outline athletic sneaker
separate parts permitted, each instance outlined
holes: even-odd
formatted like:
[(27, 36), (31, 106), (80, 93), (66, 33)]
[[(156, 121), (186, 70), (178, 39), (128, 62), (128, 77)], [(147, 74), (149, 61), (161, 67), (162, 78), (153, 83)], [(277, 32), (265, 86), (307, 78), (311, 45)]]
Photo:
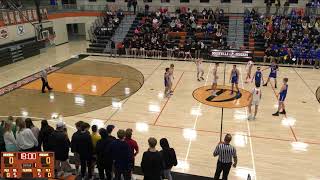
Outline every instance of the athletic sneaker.
[(252, 115), (249, 115), (247, 119), (250, 120), (252, 119)]
[(267, 84), (263, 84), (263, 86), (267, 86)]
[(199, 77), (203, 80), (206, 80), (202, 77)]
[(279, 112), (277, 111), (277, 112), (271, 115), (275, 116), (279, 116)]
[(201, 81), (199, 77), (198, 79), (199, 83)]
[(281, 113), (280, 111), (279, 114), (286, 114), (286, 111), (284, 109)]

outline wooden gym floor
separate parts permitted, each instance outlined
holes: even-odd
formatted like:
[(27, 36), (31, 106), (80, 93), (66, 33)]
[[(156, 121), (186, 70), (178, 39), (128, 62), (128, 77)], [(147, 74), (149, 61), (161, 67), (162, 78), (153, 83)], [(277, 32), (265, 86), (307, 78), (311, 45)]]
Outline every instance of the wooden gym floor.
[[(80, 75), (92, 76), (96, 78), (105, 77), (122, 78), (117, 84), (111, 87), (104, 86), (102, 91), (109, 93), (123, 92), (130, 83), (125, 83), (119, 89), (115, 88), (125, 77), (119, 74), (118, 64), (140, 71), (144, 76), (142, 88), (139, 84), (132, 83), (132, 89), (136, 88), (137, 92), (133, 91), (129, 96), (121, 96), (124, 98), (111, 98), (107, 100), (93, 99), (103, 105), (86, 108), (81, 107), (76, 112), (70, 113), (74, 108), (74, 94), (59, 90), (59, 82), (53, 80), (53, 86), (62, 97), (73, 95), (68, 98), (56, 99), (57, 108), (61, 106), (66, 110), (56, 114), (53, 120), (49, 118), (52, 125), (58, 118), (66, 122), (70, 136), (74, 130), (74, 123), (81, 120), (103, 127), (110, 123), (116, 125), (115, 136), (117, 129), (134, 128), (134, 137), (140, 146), (141, 152), (137, 155), (136, 165), (140, 164), (142, 154), (147, 148), (147, 139), (152, 136), (158, 138), (167, 137), (177, 153), (179, 165), (173, 169), (175, 171), (204, 176), (213, 176), (217, 159), (212, 156), (212, 152), (219, 141), (221, 124), (221, 108), (205, 105), (194, 98), (193, 92), (197, 89), (211, 84), (213, 63), (204, 63), (205, 72), (204, 81), (198, 82), (196, 78), (196, 68), (194, 63), (190, 62), (99, 57), (95, 56), (90, 56), (84, 59), (51, 75), (52, 77), (67, 74)], [(320, 79), (320, 71), (312, 69), (290, 68), (280, 67), (278, 90), (269, 85), (262, 88), (263, 95), (257, 119), (253, 121), (247, 121), (248, 110), (244, 107), (236, 108), (224, 108), (222, 132), (233, 134), (232, 144), (237, 148), (239, 160), (238, 167), (231, 170), (229, 179), (236, 180), (243, 180), (251, 173), (252, 179), (269, 180), (289, 179), (294, 180), (320, 180), (320, 174), (318, 170), (320, 166), (320, 135), (319, 131), (320, 121), (320, 105), (316, 99), (314, 94), (319, 85)], [(35, 120), (46, 118), (55, 112), (48, 111), (58, 109), (51, 108), (49, 94), (42, 98), (41, 90), (24, 89), (30, 85), (0, 97), (1, 105), (9, 102), (10, 106), (1, 112), (0, 116), (14, 115), (19, 116), (24, 115), (35, 116)], [(277, 103), (276, 93), (278, 92), (282, 77), (289, 77), (289, 89), (286, 104), (288, 113), (286, 117), (282, 116), (274, 117), (270, 115), (276, 111)], [(0, 84), (4, 85), (40, 70), (40, 66), (30, 68), (39, 62), (36, 58), (24, 63), (27, 69), (16, 75), (9, 75), (4, 66), (0, 69)], [(163, 72), (172, 62), (175, 66), (174, 79), (174, 95), (169, 99), (163, 97)], [(76, 69), (83, 63), (95, 63), (94, 68), (98, 68), (100, 64), (113, 65), (113, 69), (106, 74), (101, 71), (95, 74), (82, 73)], [(218, 71), (219, 75), (219, 85), (223, 84), (223, 76), (226, 71), (226, 86), (229, 86), (228, 80), (232, 64), (221, 64)], [(238, 65), (241, 75), (239, 86), (244, 92), (252, 90), (253, 84), (244, 84), (245, 69), (243, 65)], [(85, 103), (91, 104), (87, 90), (75, 93), (85, 98)], [(35, 104), (44, 104), (49, 104), (46, 112), (37, 111)], [(23, 93), (34, 97), (38, 96), (38, 99), (21, 99)], [(73, 47), (77, 45), (66, 44), (55, 48)], [(15, 111), (14, 103), (25, 106)], [(51, 60), (51, 65), (56, 64), (59, 58), (55, 57)], [(10, 68), (18, 68), (19, 62)], [(264, 76), (266, 79), (268, 72), (264, 71)], [(80, 88), (88, 89), (89, 87), (80, 86)], [(93, 96), (97, 98), (103, 98), (103, 96)], [(62, 79), (70, 78), (63, 75)], [(52, 53), (50, 48), (47, 53)], [(126, 77), (132, 77), (128, 73)], [(40, 126), (39, 122), (35, 123)]]

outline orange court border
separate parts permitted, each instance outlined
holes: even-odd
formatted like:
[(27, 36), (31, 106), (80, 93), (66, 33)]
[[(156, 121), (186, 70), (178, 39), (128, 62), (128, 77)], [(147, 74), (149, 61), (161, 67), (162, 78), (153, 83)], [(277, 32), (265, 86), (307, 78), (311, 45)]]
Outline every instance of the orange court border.
[[(120, 81), (123, 78), (111, 77), (94, 76), (88, 75), (70, 74), (60, 73), (52, 73), (48, 75), (48, 79), (49, 85), (53, 88), (52, 92), (58, 92), (87, 95), (100, 96), (104, 94)], [(41, 79), (39, 79), (26, 85), (20, 88), (23, 88), (21, 89), (37, 90), (41, 91), (42, 84)]]

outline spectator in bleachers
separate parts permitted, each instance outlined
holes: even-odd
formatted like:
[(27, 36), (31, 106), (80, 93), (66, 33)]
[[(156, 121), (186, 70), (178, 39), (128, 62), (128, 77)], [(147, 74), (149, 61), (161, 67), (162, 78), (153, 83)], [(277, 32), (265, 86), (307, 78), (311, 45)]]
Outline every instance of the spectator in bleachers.
[(93, 149), (92, 161), (91, 166), (91, 170), (93, 174), (94, 170), (96, 163), (97, 158), (96, 145), (97, 143), (101, 138), (100, 134), (98, 133), (98, 129), (97, 125), (92, 125), (91, 130), (92, 131), (91, 136), (92, 143)]
[(160, 152), (162, 158), (164, 162), (164, 168), (163, 172), (166, 179), (167, 178), (168, 180), (172, 180), (171, 170), (173, 166), (177, 166), (178, 163), (177, 160), (176, 154), (174, 149), (170, 147), (168, 140), (166, 138), (162, 138), (161, 140), (160, 138), (160, 145), (162, 149)]
[(283, 12), (283, 16), (286, 16), (288, 12), (290, 4), (289, 1), (290, 0), (286, 0), (283, 6), (284, 7)]
[(0, 126), (0, 152), (5, 152), (6, 151), (6, 147), (4, 139), (4, 125), (5, 121), (2, 120)]
[(7, 152), (14, 152), (19, 150), (17, 146), (17, 144), (16, 140), (12, 131), (12, 122), (7, 120), (7, 121), (4, 122), (3, 135), (4, 142), (5, 144), (5, 148)]
[(17, 132), (16, 133), (16, 139), (18, 147), (21, 151), (35, 151), (37, 150), (38, 142), (30, 128), (26, 128), (26, 124), (24, 120), (21, 118), (17, 118), (16, 120), (16, 124), (18, 128)]
[(122, 175), (124, 179), (125, 180), (131, 180), (131, 171), (133, 167), (132, 161), (133, 157), (132, 151), (131, 150), (128, 144), (126, 143), (125, 138), (126, 133), (124, 130), (120, 129), (117, 133), (118, 139), (113, 141), (110, 145), (110, 153), (114, 163), (115, 180), (121, 180)]
[(61, 177), (66, 172), (70, 171), (71, 167), (68, 161), (69, 157), (70, 140), (69, 139), (67, 134), (64, 130), (65, 126), (64, 122), (61, 121), (56, 123), (56, 130), (54, 130), (49, 138), (49, 142), (50, 150), (54, 152), (55, 154), (55, 163), (56, 177)]
[(132, 5), (134, 10), (134, 14), (136, 14), (136, 11), (138, 3), (137, 0), (132, 0)]
[(39, 145), (38, 147), (39, 151), (43, 150), (44, 151), (48, 151), (50, 150), (49, 143), (49, 138), (53, 132), (54, 131), (53, 127), (52, 127), (49, 125), (47, 120), (42, 120), (41, 123), (41, 127), (39, 132), (38, 141)]
[(131, 151), (132, 151), (131, 154), (133, 154), (132, 161), (132, 172), (135, 164), (135, 158), (136, 156), (139, 152), (139, 147), (137, 143), (133, 138), (132, 140), (132, 136), (133, 130), (129, 128), (127, 129), (126, 130), (125, 140), (129, 146)]
[(38, 127), (35, 126), (30, 118), (27, 118), (26, 120), (25, 118), (26, 128), (32, 129), (31, 130), (34, 135), (37, 140), (39, 135), (39, 131), (40, 131)]
[(144, 176), (144, 180), (161, 180), (161, 175), (164, 168), (163, 165), (163, 160), (160, 153), (156, 150), (157, 141), (156, 139), (151, 137), (148, 140), (149, 147), (148, 150), (143, 153), (143, 155), (141, 163), (141, 169)]
[(79, 137), (79, 136), (81, 132), (81, 127), (84, 122), (83, 121), (79, 121), (75, 123), (75, 126), (77, 131), (72, 135), (71, 142), (71, 152), (74, 153), (74, 159), (75, 163), (76, 173), (79, 173), (80, 161), (80, 156), (77, 148), (77, 144)]
[(127, 0), (127, 4), (128, 12), (130, 12), (131, 11), (132, 1), (133, 0)]
[(85, 179), (85, 175), (88, 174), (88, 179), (92, 178), (92, 173), (91, 169), (93, 150), (93, 145), (91, 137), (89, 132), (90, 126), (88, 123), (81, 123), (81, 130), (76, 139), (74, 139), (75, 152), (79, 153), (80, 157), (81, 167), (81, 177)]
[[(112, 180), (112, 162), (109, 151), (109, 146), (114, 139), (115, 141), (115, 138), (110, 137), (107, 130), (103, 128), (102, 127), (99, 131), (101, 138), (97, 143), (96, 145), (97, 159), (97, 165), (100, 179), (102, 180), (106, 179), (107, 180)], [(109, 130), (110, 132), (110, 127)]]
[(110, 46), (111, 50), (110, 53), (110, 57), (114, 57), (112, 56), (116, 57), (117, 52), (115, 42), (112, 40), (110, 40)]

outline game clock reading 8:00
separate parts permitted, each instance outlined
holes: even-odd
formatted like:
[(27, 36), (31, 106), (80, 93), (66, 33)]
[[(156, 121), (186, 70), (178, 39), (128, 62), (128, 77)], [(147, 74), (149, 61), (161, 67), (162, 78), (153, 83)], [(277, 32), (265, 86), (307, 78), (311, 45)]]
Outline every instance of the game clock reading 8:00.
[(54, 153), (52, 152), (2, 152), (1, 155), (1, 177), (4, 178), (52, 178), (54, 174)]

